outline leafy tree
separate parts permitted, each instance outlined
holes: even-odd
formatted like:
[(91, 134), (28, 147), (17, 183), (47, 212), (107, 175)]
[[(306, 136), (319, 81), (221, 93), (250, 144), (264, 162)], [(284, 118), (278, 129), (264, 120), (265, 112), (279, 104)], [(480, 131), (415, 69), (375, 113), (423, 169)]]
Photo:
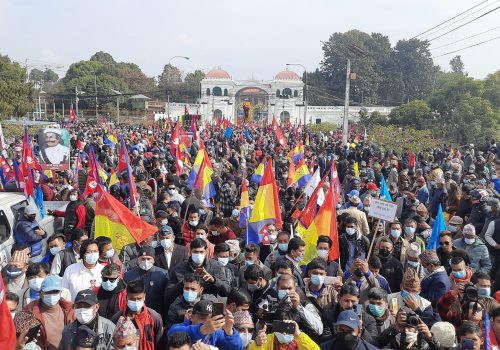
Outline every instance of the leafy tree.
[(330, 94), (328, 83), (325, 77), (322, 72), (318, 68), (313, 72), (308, 72), (307, 80), (308, 80), (307, 100), (309, 105), (335, 105), (341, 102), (341, 98), (335, 99)]
[(32, 83), (26, 83), (27, 73), (19, 64), (11, 61), (8, 56), (4, 56), (0, 55), (0, 118), (7, 118), (11, 116), (23, 117), (28, 111), (32, 109), (31, 99), (32, 87)]
[(483, 97), (489, 100), (494, 108), (499, 109), (500, 107), (500, 70), (497, 70), (496, 72), (488, 75), (484, 81), (484, 88)]
[(429, 104), (425, 101), (421, 100), (414, 100), (406, 104), (401, 105), (393, 109), (389, 115), (389, 119), (392, 124), (415, 127), (416, 129), (420, 130), (428, 128), (432, 128), (434, 124), (434, 116), (431, 111)]
[(115, 61), (112, 56), (111, 54), (103, 52), (104, 51), (100, 51), (96, 53), (90, 58), (90, 61), (96, 61), (98, 62), (111, 64), (115, 63)]
[(375, 142), (379, 148), (383, 150), (400, 152), (405, 148), (413, 150), (415, 152), (419, 152), (433, 147), (440, 143), (433, 133), (429, 130), (419, 130), (409, 127), (403, 127), (392, 125), (375, 125), (368, 132), (368, 138), (371, 142)]
[(194, 71), (196, 72), (188, 73), (185, 78), (185, 83), (188, 85), (193, 86), (199, 88), (199, 85), (202, 79), (205, 78), (205, 74), (204, 72), (200, 70), (198, 70)]
[(387, 124), (388, 120), (388, 118), (380, 113), (376, 111), (371, 113), (371, 114), (364, 108), (362, 108), (359, 113), (360, 119), (360, 125), (365, 126), (363, 127), (369, 128), (375, 125), (382, 125)]
[(162, 74), (158, 77), (158, 84), (160, 87), (164, 87), (174, 83), (178, 83), (182, 81), (181, 77), (181, 73), (180, 69), (170, 64), (166, 64), (164, 67)]
[(452, 72), (466, 75), (466, 73), (464, 71), (464, 64), (462, 60), (460, 55), (457, 55), (450, 60), (450, 67), (452, 71)]
[(36, 68), (33, 68), (29, 74), (29, 79), (34, 82), (38, 84), (37, 85), (41, 86), (43, 84), (44, 78), (44, 72)]

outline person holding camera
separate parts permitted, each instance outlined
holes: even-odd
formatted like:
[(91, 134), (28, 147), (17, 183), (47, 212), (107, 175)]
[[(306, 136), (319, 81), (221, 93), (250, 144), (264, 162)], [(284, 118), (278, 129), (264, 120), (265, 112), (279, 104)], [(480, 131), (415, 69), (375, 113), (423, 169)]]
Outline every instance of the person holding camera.
[(439, 350), (444, 349), (434, 337), (425, 323), (416, 313), (406, 306), (402, 306), (398, 311), (395, 322), (378, 337), (378, 343), (381, 348), (387, 348), (405, 350), (421, 350), (425, 349), (434, 350)]
[(277, 322), (273, 321), (273, 328), (276, 327), (273, 331), (268, 334), (268, 326), (266, 325), (258, 332), (256, 338), (249, 344), (249, 350), (320, 350), (319, 346), (305, 333), (301, 331), (298, 325), (300, 321), (301, 317), (298, 310), (289, 305), (285, 305), (277, 310), (275, 316), (275, 320), (282, 320)]
[(483, 344), (484, 346), (484, 338), (481, 327), (471, 322), (467, 321), (460, 327), (459, 334), (459, 341), (460, 341), (459, 345), (450, 349), (451, 350), (480, 350), (484, 349)]
[(359, 259), (355, 259), (352, 264), (349, 272), (346, 272), (346, 276), (349, 278), (345, 281), (345, 284), (354, 284), (359, 289), (359, 293), (360, 303), (363, 304), (368, 300), (368, 292), (371, 288), (376, 287), (380, 287), (380, 285), (374, 274), (369, 270), (368, 264), (365, 260)]
[(339, 314), (334, 326), (336, 335), (334, 339), (333, 339), (320, 345), (320, 350), (374, 350), (379, 349), (362, 338), (363, 328), (363, 324), (356, 312), (351, 309), (348, 310), (343, 311)]

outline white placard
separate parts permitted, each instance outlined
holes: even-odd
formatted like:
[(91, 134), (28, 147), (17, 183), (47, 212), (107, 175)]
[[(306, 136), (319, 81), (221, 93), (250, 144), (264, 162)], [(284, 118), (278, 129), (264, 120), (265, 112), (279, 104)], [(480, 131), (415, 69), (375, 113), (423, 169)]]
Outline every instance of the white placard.
[(397, 209), (398, 207), (396, 203), (378, 199), (372, 199), (369, 209), (369, 216), (390, 222), (394, 222), (396, 217)]

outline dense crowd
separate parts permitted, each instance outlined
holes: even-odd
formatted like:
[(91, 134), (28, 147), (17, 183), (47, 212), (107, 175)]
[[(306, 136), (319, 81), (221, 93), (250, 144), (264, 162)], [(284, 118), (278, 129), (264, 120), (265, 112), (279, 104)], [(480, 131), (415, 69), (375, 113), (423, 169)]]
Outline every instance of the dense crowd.
[[(230, 135), (219, 125), (206, 125), (181, 153), (183, 168), (179, 167), (179, 152), (171, 153), (173, 125), (164, 122), (149, 126), (125, 126), (85, 124), (65, 125), (71, 136), (71, 169), (34, 176), (45, 201), (69, 201), (65, 210), (48, 211), (49, 216), (64, 217), (64, 228), (49, 237), (36, 223), (40, 209), (30, 203), (20, 215), (13, 230), (16, 242), (12, 247), (8, 264), (2, 270), (7, 302), (17, 331), (16, 349), (135, 349), (146, 350), (267, 349), (272, 350), (359, 349), (497, 349), (500, 336), (500, 278), (497, 274), (500, 254), (500, 200), (496, 189), (499, 148), (494, 140), (458, 148), (442, 145), (419, 152), (404, 148), (402, 152), (384, 149), (352, 130), (349, 145), (342, 145), (339, 133), (314, 133), (302, 126), (283, 125), (286, 143), (280, 143), (271, 125), (232, 126)], [(314, 258), (303, 261), (307, 243), (297, 230), (298, 218), (310, 198), (296, 183), (289, 184), (290, 153), (300, 141), (305, 145), (302, 157), (311, 173), (317, 172), (328, 179), (335, 164), (341, 189), (336, 205), (338, 242), (329, 235), (318, 236)], [(111, 176), (104, 177), (103, 184), (116, 200), (130, 208), (130, 181), (134, 181), (138, 196), (134, 212), (159, 230), (154, 235), (116, 250), (117, 243), (100, 233), (95, 224), (95, 194), (83, 197), (89, 174), (89, 156), (93, 153), (107, 175), (116, 173), (118, 183), (110, 184)], [(283, 224), (266, 223), (266, 241), (248, 243), (247, 222), (240, 220), (242, 184), (247, 184), (251, 206), (260, 185), (252, 178), (264, 158), (273, 160)], [(198, 189), (188, 185), (189, 174), (202, 141), (214, 170), (211, 179), (216, 194), (207, 199)], [(398, 203), (397, 219), (386, 223), (368, 215), (372, 201), (381, 197), (381, 187), (386, 186), (393, 202)], [(1, 152), (8, 163), (22, 158), (22, 139), (16, 139)], [(111, 140), (122, 140), (130, 156), (131, 172), (118, 172), (119, 146)], [(441, 220), (441, 208), (446, 228), (437, 232), (436, 245), (429, 246), (435, 224)], [(5, 191), (17, 188), (15, 182), (2, 184)], [(331, 249), (339, 250), (339, 259), (329, 259)], [(35, 136), (31, 141), (35, 154), (40, 154)]]

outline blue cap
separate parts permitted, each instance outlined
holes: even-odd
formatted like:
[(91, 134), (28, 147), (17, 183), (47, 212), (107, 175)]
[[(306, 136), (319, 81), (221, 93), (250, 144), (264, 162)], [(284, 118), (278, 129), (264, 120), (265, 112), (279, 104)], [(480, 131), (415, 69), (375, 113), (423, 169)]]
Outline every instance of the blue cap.
[(41, 287), (41, 291), (46, 292), (57, 290), (58, 291), (62, 291), (62, 278), (56, 275), (48, 275), (43, 281)]
[(359, 328), (359, 318), (357, 314), (352, 310), (345, 310), (347, 311), (342, 311), (339, 315), (335, 324), (335, 326), (342, 325), (344, 325), (352, 329), (356, 329)]
[(160, 231), (160, 235), (168, 235), (173, 234), (173, 229), (168, 225), (162, 225)]
[(359, 191), (355, 190), (351, 190), (347, 195), (348, 199), (349, 198), (353, 196), (358, 196), (359, 198)]

